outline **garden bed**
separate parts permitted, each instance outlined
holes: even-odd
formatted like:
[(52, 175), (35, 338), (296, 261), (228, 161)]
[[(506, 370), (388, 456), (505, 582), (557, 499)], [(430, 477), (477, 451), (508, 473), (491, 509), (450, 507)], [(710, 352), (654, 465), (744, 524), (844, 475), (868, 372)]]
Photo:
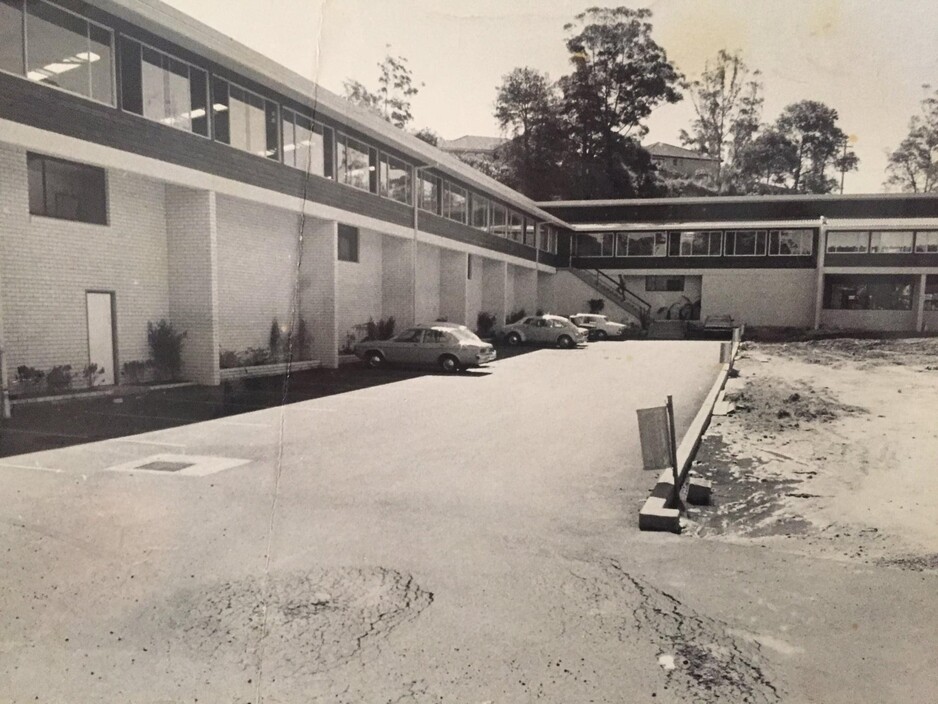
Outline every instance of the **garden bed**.
[(220, 369), (220, 377), (222, 381), (237, 379), (284, 375), (284, 374), (313, 369), (321, 367), (321, 362), (317, 360), (310, 360), (306, 361), (285, 362), (248, 366), (242, 366)]

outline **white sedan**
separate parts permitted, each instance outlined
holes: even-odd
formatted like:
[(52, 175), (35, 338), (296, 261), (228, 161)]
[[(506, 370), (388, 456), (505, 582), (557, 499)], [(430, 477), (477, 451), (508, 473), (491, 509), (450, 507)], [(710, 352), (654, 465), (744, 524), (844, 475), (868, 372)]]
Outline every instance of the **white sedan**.
[(598, 314), (577, 314), (570, 316), (570, 320), (575, 324), (588, 329), (591, 335), (594, 339), (601, 340), (613, 337), (622, 337), (628, 328), (628, 326), (623, 324), (610, 321), (607, 316)]

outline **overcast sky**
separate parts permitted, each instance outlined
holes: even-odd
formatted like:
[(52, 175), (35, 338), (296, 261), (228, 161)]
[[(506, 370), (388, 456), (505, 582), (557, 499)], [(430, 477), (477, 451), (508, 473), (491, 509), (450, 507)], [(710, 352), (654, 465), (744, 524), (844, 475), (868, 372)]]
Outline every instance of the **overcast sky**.
[[(568, 71), (563, 25), (587, 7), (605, 4), (593, 0), (169, 0), (170, 4), (333, 91), (342, 93), (342, 81), (351, 76), (375, 88), (378, 64), (390, 44), (392, 54), (406, 56), (417, 80), (425, 84), (413, 101), (414, 127), (428, 126), (449, 140), (465, 134), (498, 135), (498, 128), (492, 115), (496, 87), (511, 68), (528, 65), (557, 78)], [(938, 84), (938, 55), (935, 38), (938, 27), (938, 3), (922, 0), (899, 3), (866, 0), (660, 0), (628, 5), (653, 9), (654, 36), (685, 75), (694, 78), (718, 49), (742, 50), (749, 65), (762, 71), (766, 97), (763, 119), (771, 122), (785, 105), (801, 99), (819, 100), (838, 110), (842, 129), (855, 138), (854, 148), (861, 158), (860, 171), (846, 176), (846, 192), (882, 192), (886, 157), (906, 133), (908, 120), (923, 95), (922, 84)], [(678, 132), (692, 121), (693, 107), (688, 100), (658, 109), (648, 120), (650, 131), (644, 143), (661, 141), (679, 144)]]

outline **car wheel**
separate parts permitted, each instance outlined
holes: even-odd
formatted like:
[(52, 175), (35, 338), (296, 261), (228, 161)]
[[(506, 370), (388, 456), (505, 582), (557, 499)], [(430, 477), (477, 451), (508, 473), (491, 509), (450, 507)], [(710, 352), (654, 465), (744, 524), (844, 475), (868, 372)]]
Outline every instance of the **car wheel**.
[(458, 359), (451, 355), (442, 355), (439, 360), (439, 365), (442, 371), (448, 373), (453, 373), (460, 370), (460, 365)]
[(367, 366), (372, 369), (381, 367), (385, 361), (383, 355), (378, 351), (371, 351), (366, 354), (365, 361)]
[(572, 337), (568, 335), (561, 335), (558, 339), (558, 343), (561, 348), (569, 349), (575, 347), (575, 343)]
[(506, 338), (506, 344), (513, 347), (520, 345), (522, 341), (520, 335), (516, 332), (511, 332)]
[(600, 340), (605, 340), (609, 337), (608, 336), (605, 330), (597, 330), (595, 334), (596, 339), (602, 341)]

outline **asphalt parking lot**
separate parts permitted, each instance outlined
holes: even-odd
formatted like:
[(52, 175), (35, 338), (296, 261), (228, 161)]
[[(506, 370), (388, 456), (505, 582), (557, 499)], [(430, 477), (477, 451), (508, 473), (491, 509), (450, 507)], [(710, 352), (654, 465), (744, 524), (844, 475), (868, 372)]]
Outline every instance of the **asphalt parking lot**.
[[(681, 434), (717, 374), (719, 349), (713, 342), (598, 343), (581, 350), (537, 350), (465, 375), (422, 375), (316, 399), (119, 438), (0, 460), (4, 491), (0, 522), (0, 701), (269, 702), (623, 702), (898, 701), (884, 672), (900, 658), (922, 670), (930, 649), (860, 658), (880, 638), (883, 649), (907, 632), (926, 643), (901, 603), (924, 603), (932, 584), (916, 575), (899, 574), (889, 587), (903, 599), (870, 605), (875, 583), (865, 572), (782, 554), (637, 531), (637, 510), (656, 477), (641, 471), (634, 410), (674, 395)], [(863, 667), (878, 685), (857, 692), (843, 685), (860, 679)], [(875, 614), (876, 635), (863, 620)]]

